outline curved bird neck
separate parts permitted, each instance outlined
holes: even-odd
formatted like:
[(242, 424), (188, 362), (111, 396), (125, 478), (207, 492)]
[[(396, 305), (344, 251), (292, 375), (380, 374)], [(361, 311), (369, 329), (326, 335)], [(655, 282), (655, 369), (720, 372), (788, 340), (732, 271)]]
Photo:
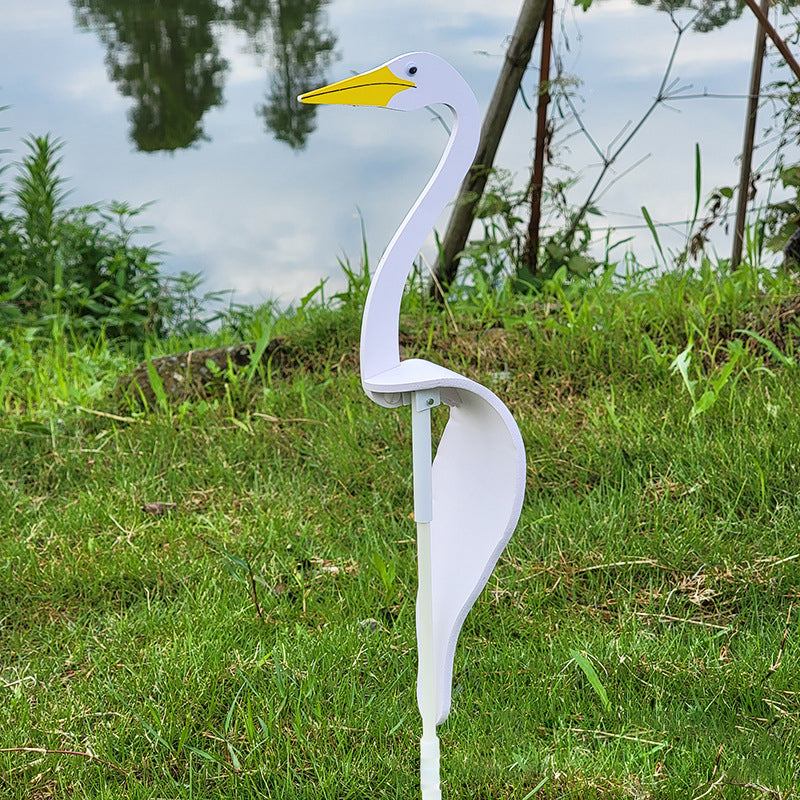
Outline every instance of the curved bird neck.
[(401, 224), (383, 254), (371, 283), (362, 320), (360, 351), (361, 377), (363, 381), (399, 365), (399, 312), (405, 285), (414, 260), (427, 236), (470, 168), (477, 149), (480, 125), (478, 104), (470, 88), (463, 82), (458, 88), (457, 96), (451, 97), (446, 103), (453, 111), (455, 119), (447, 146), (432, 176)]

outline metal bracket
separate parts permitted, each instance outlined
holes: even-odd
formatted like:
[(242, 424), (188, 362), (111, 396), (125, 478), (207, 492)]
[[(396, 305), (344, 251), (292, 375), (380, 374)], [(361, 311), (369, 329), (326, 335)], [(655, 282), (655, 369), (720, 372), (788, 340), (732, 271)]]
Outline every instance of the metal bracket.
[(438, 388), (426, 390), (419, 390), (411, 393), (412, 397), (411, 403), (414, 411), (418, 412), (432, 409), (441, 404), (440, 393)]

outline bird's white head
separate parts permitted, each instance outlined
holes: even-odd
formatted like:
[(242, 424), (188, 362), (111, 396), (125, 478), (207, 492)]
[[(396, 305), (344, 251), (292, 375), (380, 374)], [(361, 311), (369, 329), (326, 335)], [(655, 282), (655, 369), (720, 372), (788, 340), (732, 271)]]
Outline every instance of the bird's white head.
[[(480, 117), (477, 102), (468, 85), (455, 69), (439, 57), (425, 52), (413, 52), (395, 58), (372, 70), (303, 94), (298, 99), (303, 103), (375, 106), (405, 111), (442, 103), (452, 109), (454, 120), (444, 152), (433, 174), (384, 252), (372, 278), (363, 316), (360, 355), (362, 380), (367, 380), (399, 365), (398, 325), (400, 307), (409, 270), (424, 239), (466, 174), (476, 152), (480, 127)], [(367, 389), (365, 384), (366, 391), (377, 403), (391, 407), (398, 404), (384, 393)]]
[(464, 80), (454, 68), (438, 56), (425, 52), (415, 52), (399, 56), (372, 70), (298, 96), (300, 102), (312, 104), (341, 104), (359, 106), (378, 106), (398, 110), (412, 110), (439, 103), (451, 105), (462, 87), (466, 87)]

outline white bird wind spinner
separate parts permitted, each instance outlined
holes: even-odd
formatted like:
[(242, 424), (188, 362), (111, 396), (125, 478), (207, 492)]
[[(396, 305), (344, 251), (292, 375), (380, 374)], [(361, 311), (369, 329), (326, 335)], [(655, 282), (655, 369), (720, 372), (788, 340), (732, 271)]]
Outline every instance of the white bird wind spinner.
[[(398, 336), (401, 300), (409, 273), (421, 245), (467, 173), (476, 152), (481, 120), (475, 96), (461, 75), (445, 61), (432, 54), (420, 52), (399, 56), (374, 70), (301, 95), (302, 103), (377, 106), (406, 111), (442, 103), (450, 108), (456, 119), (444, 153), (432, 176), (386, 248), (372, 280), (363, 315), (360, 346), (360, 366), (363, 389), (376, 404), (390, 408), (411, 404), (415, 523), (418, 535), (418, 588), (416, 618), (418, 649), (417, 699), (422, 721), (420, 780), (423, 800), (440, 800), (439, 745), (436, 729), (449, 715), (455, 647), (464, 619), (490, 576), (518, 521), (525, 487), (525, 452), (519, 429), (505, 405), (488, 388), (439, 365), (420, 359), (400, 360)], [(430, 409), (442, 403), (450, 407), (450, 416), (431, 465)]]

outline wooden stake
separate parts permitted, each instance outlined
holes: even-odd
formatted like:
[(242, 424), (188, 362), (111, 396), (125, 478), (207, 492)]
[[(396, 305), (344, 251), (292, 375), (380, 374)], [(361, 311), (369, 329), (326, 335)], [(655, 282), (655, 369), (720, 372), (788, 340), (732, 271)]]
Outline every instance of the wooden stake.
[(524, 0), (482, 127), (477, 152), (470, 169), (459, 190), (450, 219), (443, 238), (439, 257), (434, 267), (435, 279), (430, 288), (431, 295), (440, 299), (456, 275), (461, 252), (465, 247), (474, 218), (475, 208), (483, 193), (511, 109), (530, 59), (537, 31), (542, 21), (548, 0)]
[(751, 171), (751, 167), (760, 90), (762, 68), (766, 45), (765, 28), (761, 20), (766, 18), (771, 0), (762, 0), (756, 37), (753, 56), (746, 122), (742, 155), (733, 246), (730, 267), (731, 271), (737, 269), (741, 262)]
[(536, 272), (538, 260), (539, 232), (541, 215), (541, 205), (543, 182), (545, 145), (547, 137), (547, 108), (550, 100), (549, 85), (552, 42), (552, 29), (554, 0), (548, 0), (542, 27), (542, 47), (541, 51), (539, 93), (537, 112), (537, 123), (534, 162), (531, 185), (531, 211), (525, 257), (528, 269), (532, 274)]
[(755, 4), (754, 0), (745, 0), (746, 3), (758, 19), (761, 26), (773, 42), (798, 80), (800, 80), (800, 65), (794, 57), (785, 42), (768, 20), (768, 12), (769, 4), (762, 3), (761, 9)]

